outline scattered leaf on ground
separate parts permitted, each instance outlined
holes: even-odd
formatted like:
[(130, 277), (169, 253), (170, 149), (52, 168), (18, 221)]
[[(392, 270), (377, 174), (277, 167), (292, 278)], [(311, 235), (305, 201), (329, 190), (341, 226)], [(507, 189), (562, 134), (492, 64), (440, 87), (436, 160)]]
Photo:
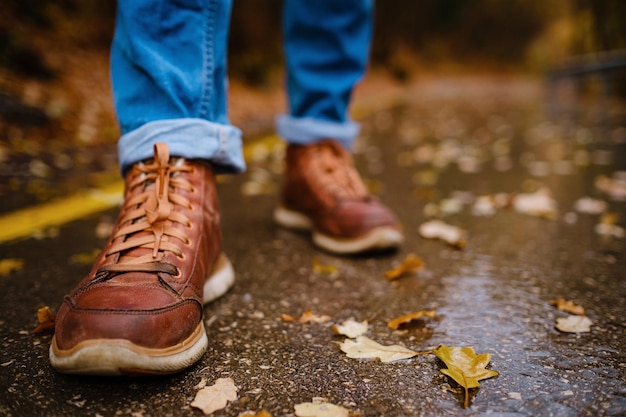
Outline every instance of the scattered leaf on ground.
[(324, 323), (329, 321), (330, 317), (326, 315), (321, 315), (321, 316), (314, 314), (311, 310), (307, 310), (297, 319), (291, 315), (285, 314), (280, 315), (283, 322), (299, 322), (303, 324), (312, 323)]
[(386, 363), (404, 359), (408, 359), (421, 353), (420, 352), (416, 352), (399, 345), (384, 346), (372, 340), (365, 336), (358, 336), (355, 340), (347, 339), (340, 345), (340, 349), (347, 354), (348, 357), (356, 359), (378, 359), (382, 362)]
[(624, 238), (626, 235), (626, 230), (620, 226), (616, 224), (618, 219), (617, 214), (613, 213), (606, 213), (602, 215), (599, 223), (595, 226), (595, 230), (597, 234), (604, 236), (611, 236), (620, 239)]
[(314, 256), (312, 263), (313, 261), (313, 271), (320, 274), (326, 275), (330, 275), (334, 274), (338, 272), (338, 268), (335, 265), (325, 264), (320, 263), (316, 256), (315, 258)]
[(555, 326), (559, 331), (569, 333), (581, 333), (590, 332), (590, 327), (593, 323), (588, 317), (579, 315), (571, 315), (564, 318), (558, 318)]
[(608, 206), (606, 202), (601, 200), (596, 199), (589, 197), (582, 197), (577, 200), (574, 204), (574, 208), (576, 212), (596, 215), (601, 214), (606, 211)]
[(348, 417), (350, 412), (346, 409), (340, 406), (325, 402), (309, 402), (295, 405), (294, 407), (296, 416), (301, 417)]
[(411, 253), (410, 252), (400, 264), (390, 270), (386, 271), (385, 275), (388, 280), (394, 280), (404, 275), (414, 274), (421, 270), (424, 266), (424, 262), (422, 259)]
[(469, 347), (449, 347), (442, 344), (434, 350), (435, 355), (447, 365), (448, 369), (439, 369), (442, 373), (450, 377), (463, 387), (465, 392), (464, 408), (469, 407), (469, 389), (478, 387), (480, 380), (498, 376), (498, 372), (491, 370), (485, 369), (491, 359), (491, 355), (487, 353), (480, 354), (476, 354), (473, 348)]
[(458, 227), (450, 225), (440, 220), (430, 220), (420, 225), (418, 231), (421, 236), (427, 239), (439, 239), (444, 241), (450, 245), (461, 249), (466, 246), (466, 232)]
[(495, 201), (493, 197), (489, 195), (478, 196), (472, 205), (471, 211), (474, 216), (481, 217), (490, 217), (496, 214), (497, 210)]
[(570, 300), (566, 300), (559, 298), (560, 299), (550, 301), (550, 305), (555, 306), (558, 310), (570, 313), (577, 315), (585, 315), (585, 311), (583, 307), (575, 304)]
[(23, 268), (24, 262), (22, 259), (9, 258), (7, 259), (0, 259), (0, 276), (8, 276), (11, 272), (20, 270)]
[(204, 387), (197, 392), (195, 398), (191, 404), (191, 406), (199, 409), (206, 415), (213, 413), (215, 411), (225, 408), (229, 401), (231, 402), (237, 400), (237, 388), (231, 378), (219, 378), (213, 386)]
[(45, 332), (50, 330), (54, 330), (56, 314), (47, 306), (40, 308), (37, 312), (38, 326), (30, 332), (33, 334), (37, 334)]
[(406, 324), (414, 320), (418, 319), (422, 317), (434, 318), (436, 314), (435, 310), (423, 310), (397, 317), (388, 322), (386, 325), (392, 329), (397, 330), (401, 325)]
[(351, 318), (345, 321), (341, 324), (332, 326), (332, 329), (335, 334), (343, 335), (351, 338), (355, 338), (364, 334), (368, 331), (368, 322), (366, 321), (358, 322)]
[(596, 188), (608, 195), (612, 198), (618, 200), (626, 200), (626, 173), (623, 171), (619, 171), (615, 173), (610, 177), (603, 175), (598, 176), (595, 180), (595, 184)]
[(257, 412), (249, 411), (244, 412), (238, 415), (238, 417), (273, 417), (272, 414), (265, 410), (262, 410)]
[(541, 188), (533, 193), (522, 193), (515, 196), (513, 200), (513, 208), (519, 213), (540, 217), (553, 220), (557, 218), (558, 213), (556, 200), (553, 199), (552, 194), (548, 188)]

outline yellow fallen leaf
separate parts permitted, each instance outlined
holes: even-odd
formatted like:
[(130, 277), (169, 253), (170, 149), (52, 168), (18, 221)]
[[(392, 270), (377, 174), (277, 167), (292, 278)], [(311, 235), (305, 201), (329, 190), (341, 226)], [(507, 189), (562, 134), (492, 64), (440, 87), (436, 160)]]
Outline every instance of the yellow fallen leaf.
[(310, 310), (308, 310), (304, 312), (298, 320), (299, 322), (304, 324), (309, 323), (322, 323), (330, 321), (330, 317), (326, 315), (319, 316), (315, 314)]
[(386, 278), (389, 280), (394, 280), (404, 275), (416, 273), (424, 267), (424, 261), (412, 253), (407, 255), (403, 261), (398, 265), (385, 273)]
[(335, 265), (325, 264), (320, 263), (316, 256), (315, 258), (314, 256), (312, 263), (313, 261), (313, 271), (320, 274), (327, 275), (331, 275), (338, 272), (338, 268)]
[(228, 403), (236, 400), (238, 390), (231, 378), (219, 378), (214, 385), (202, 388), (196, 394), (195, 398), (191, 404), (191, 406), (199, 409), (206, 415), (213, 413), (215, 411), (220, 410), (226, 407)]
[(0, 276), (8, 276), (11, 272), (21, 270), (23, 267), (24, 263), (23, 259), (9, 258), (0, 260)]
[(590, 327), (593, 323), (589, 318), (585, 316), (575, 315), (571, 315), (565, 318), (558, 318), (555, 326), (559, 331), (569, 333), (583, 333), (590, 332)]
[(466, 409), (469, 405), (469, 389), (479, 387), (479, 380), (497, 376), (498, 372), (491, 370), (485, 369), (491, 359), (491, 355), (487, 353), (480, 354), (476, 354), (473, 348), (469, 347), (449, 347), (442, 344), (437, 347), (434, 351), (435, 355), (447, 365), (448, 369), (439, 369), (442, 373), (450, 377), (465, 389), (465, 397), (464, 406)]
[(265, 410), (262, 410), (258, 412), (253, 412), (251, 411), (242, 413), (237, 416), (240, 417), (273, 417), (272, 414)]
[(422, 317), (434, 318), (436, 314), (434, 310), (423, 310), (401, 316), (400, 316), (388, 322), (387, 325), (389, 328), (396, 330), (403, 324), (405, 324)]
[(332, 331), (336, 334), (342, 335), (346, 336), (350, 338), (355, 338), (362, 335), (368, 331), (368, 322), (366, 321), (358, 322), (353, 319), (348, 319), (341, 324), (332, 326)]
[(295, 405), (294, 407), (296, 416), (301, 417), (349, 417), (349, 411), (343, 407), (325, 402), (309, 402)]
[(53, 330), (55, 325), (56, 314), (47, 306), (40, 308), (37, 312), (37, 317), (39, 325), (31, 331), (31, 334), (37, 334), (42, 333), (49, 330)]
[(348, 357), (356, 359), (378, 359), (384, 363), (411, 358), (421, 353), (416, 352), (399, 345), (384, 346), (372, 340), (365, 336), (358, 336), (355, 340), (351, 339), (347, 339), (340, 344), (340, 348)]
[(566, 300), (559, 298), (560, 299), (550, 301), (550, 305), (555, 306), (558, 310), (570, 313), (577, 315), (585, 315), (585, 311), (583, 307), (575, 304), (570, 300)]

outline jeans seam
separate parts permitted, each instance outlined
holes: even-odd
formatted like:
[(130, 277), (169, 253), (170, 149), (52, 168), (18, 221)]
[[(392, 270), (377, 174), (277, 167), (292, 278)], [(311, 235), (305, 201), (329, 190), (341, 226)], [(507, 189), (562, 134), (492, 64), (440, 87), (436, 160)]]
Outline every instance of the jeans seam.
[(203, 65), (205, 73), (204, 76), (205, 81), (204, 83), (199, 114), (199, 117), (205, 119), (209, 119), (210, 98), (213, 93), (213, 79), (212, 75), (214, 70), (214, 33), (212, 29), (215, 27), (216, 5), (215, 1), (211, 0), (206, 10), (206, 21), (204, 33), (204, 49)]

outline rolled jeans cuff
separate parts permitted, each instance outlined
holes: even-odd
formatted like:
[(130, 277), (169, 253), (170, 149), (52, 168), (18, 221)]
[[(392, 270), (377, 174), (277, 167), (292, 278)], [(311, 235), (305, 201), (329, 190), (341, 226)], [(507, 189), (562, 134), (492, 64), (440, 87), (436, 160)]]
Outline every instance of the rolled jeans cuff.
[(296, 144), (307, 145), (325, 139), (334, 139), (341, 143), (345, 148), (349, 150), (359, 132), (360, 128), (359, 124), (351, 120), (340, 122), (329, 121), (311, 118), (296, 118), (286, 114), (278, 116), (276, 120), (276, 126), (278, 134), (290, 144)]
[(218, 174), (243, 172), (246, 167), (242, 151), (242, 138), (241, 131), (233, 126), (225, 125), (194, 118), (179, 118), (181, 119), (160, 120), (147, 123), (138, 128), (123, 135), (118, 142), (118, 151), (120, 166), (123, 175), (134, 163), (153, 157), (153, 145), (162, 141), (168, 144), (170, 155), (191, 159), (205, 159), (211, 163)]

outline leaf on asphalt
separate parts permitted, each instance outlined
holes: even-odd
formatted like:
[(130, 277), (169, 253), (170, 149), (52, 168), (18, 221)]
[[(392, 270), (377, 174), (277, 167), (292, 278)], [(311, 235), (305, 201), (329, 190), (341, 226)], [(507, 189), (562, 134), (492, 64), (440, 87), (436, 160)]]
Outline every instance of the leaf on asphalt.
[(237, 416), (240, 417), (273, 417), (272, 414), (265, 410), (262, 410), (257, 412), (251, 411), (247, 411), (242, 413)]
[(409, 323), (414, 320), (424, 317), (430, 318), (434, 318), (437, 313), (433, 310), (423, 310), (407, 314), (393, 319), (386, 324), (392, 329), (397, 330), (401, 325)]
[(24, 265), (24, 261), (21, 259), (11, 258), (6, 259), (0, 259), (0, 276), (8, 276), (11, 272), (21, 270)]
[(606, 213), (602, 215), (599, 223), (595, 227), (596, 233), (602, 236), (608, 236), (620, 239), (626, 237), (626, 230), (622, 227), (616, 224), (618, 220), (617, 214), (613, 213)]
[(559, 331), (567, 333), (581, 333), (590, 332), (590, 327), (593, 323), (588, 317), (579, 315), (571, 315), (564, 318), (558, 318), (555, 326)]
[(421, 236), (427, 239), (440, 239), (452, 246), (461, 249), (466, 246), (466, 231), (463, 230), (455, 226), (450, 225), (440, 220), (430, 220), (420, 225), (418, 231)]
[(365, 336), (360, 336), (355, 339), (347, 339), (340, 344), (340, 348), (348, 357), (356, 359), (377, 359), (384, 363), (396, 361), (411, 358), (421, 353), (416, 352), (399, 345), (384, 346), (372, 340)]
[(478, 387), (480, 380), (498, 376), (498, 372), (491, 370), (485, 369), (491, 359), (491, 355), (487, 353), (480, 354), (476, 354), (473, 348), (469, 347), (449, 347), (442, 344), (434, 350), (435, 355), (446, 364), (447, 369), (440, 369), (441, 372), (454, 380), (465, 389), (465, 397), (464, 406), (466, 409), (469, 405), (469, 389)]
[(583, 307), (575, 304), (570, 300), (565, 300), (562, 298), (550, 301), (550, 305), (555, 306), (558, 310), (570, 313), (577, 315), (585, 315), (585, 311)]
[(237, 388), (231, 378), (219, 378), (214, 385), (202, 388), (196, 394), (195, 398), (191, 404), (191, 406), (199, 409), (206, 415), (213, 413), (215, 411), (225, 408), (229, 402), (235, 401), (237, 398)]
[(358, 322), (351, 318), (338, 325), (333, 325), (332, 329), (335, 334), (347, 336), (349, 338), (355, 338), (364, 334), (368, 331), (368, 322), (366, 321)]
[(410, 274), (415, 274), (423, 268), (425, 264), (423, 260), (410, 252), (400, 264), (390, 270), (386, 271), (385, 275), (388, 280), (394, 280), (402, 276)]
[(607, 209), (608, 205), (605, 201), (600, 200), (589, 197), (582, 197), (577, 200), (574, 204), (574, 208), (576, 212), (597, 215), (604, 213)]
[(320, 263), (316, 256), (315, 258), (314, 256), (312, 263), (313, 261), (313, 271), (319, 274), (327, 275), (331, 275), (336, 273), (339, 271), (338, 270), (337, 266), (329, 264), (324, 264)]
[(596, 188), (608, 195), (612, 198), (616, 200), (626, 200), (626, 172), (622, 171), (617, 171), (610, 177), (603, 175), (598, 176), (595, 180), (595, 184)]
[(522, 193), (515, 196), (513, 200), (513, 207), (518, 213), (545, 218), (552, 220), (556, 219), (558, 215), (557, 204), (548, 188), (541, 188), (533, 193)]
[(312, 323), (324, 323), (329, 321), (330, 317), (326, 315), (318, 315), (314, 314), (311, 310), (307, 310), (297, 319), (290, 315), (286, 314), (282, 314), (280, 319), (284, 322), (298, 322), (303, 324)]
[(38, 326), (30, 332), (32, 334), (37, 334), (52, 330), (54, 330), (56, 314), (47, 306), (40, 308), (37, 312)]
[(349, 412), (346, 408), (326, 402), (308, 402), (295, 405), (294, 407), (296, 416), (301, 417), (349, 417)]

